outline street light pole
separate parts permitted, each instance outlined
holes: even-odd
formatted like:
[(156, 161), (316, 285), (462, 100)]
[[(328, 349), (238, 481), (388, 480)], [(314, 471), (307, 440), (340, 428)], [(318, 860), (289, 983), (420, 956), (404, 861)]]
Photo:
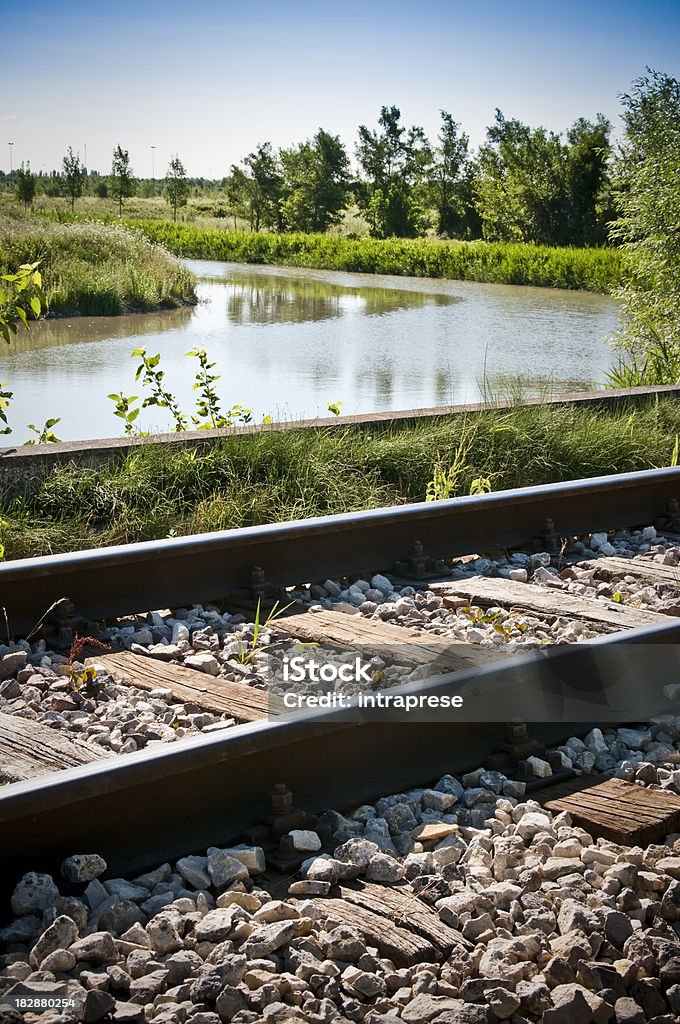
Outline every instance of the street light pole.
[(152, 169), (152, 182), (156, 181), (155, 180), (155, 169), (154, 164), (155, 150), (156, 146), (151, 144)]
[(10, 177), (12, 174), (13, 169), (12, 164), (12, 156), (13, 152), (12, 148), (14, 144), (13, 142), (8, 142), (10, 158)]

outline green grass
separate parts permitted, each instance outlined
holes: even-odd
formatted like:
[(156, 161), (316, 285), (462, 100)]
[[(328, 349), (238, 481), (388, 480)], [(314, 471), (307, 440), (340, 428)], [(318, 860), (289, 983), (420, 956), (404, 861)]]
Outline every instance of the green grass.
[(128, 224), (141, 230), (147, 238), (160, 243), (175, 254), (186, 257), (264, 264), (279, 264), (354, 272), (417, 276), (586, 290), (607, 293), (620, 283), (621, 257), (617, 249), (597, 248), (552, 247), (517, 243), (451, 242), (426, 239), (354, 239), (324, 235), (250, 233), (153, 220), (129, 220)]
[(196, 301), (193, 276), (165, 249), (124, 226), (99, 223), (59, 223), (43, 218), (35, 218), (8, 210), (0, 215), (0, 273), (13, 272), (20, 264), (40, 259), (50, 311), (61, 314), (110, 315), (175, 307)]
[(0, 502), (0, 538), (10, 559), (75, 549), (288, 520), (423, 500), (438, 457), (448, 467), (459, 451), (462, 470), (458, 478), (458, 493), (467, 494), (473, 478), (488, 477), (494, 490), (669, 465), (680, 423), (680, 403), (668, 399), (643, 408), (604, 412), (563, 407), (518, 407), (509, 411), (489, 410), (476, 415), (394, 426), (384, 431), (361, 428), (264, 431), (253, 435), (228, 437), (216, 446), (197, 451), (185, 446), (145, 445), (121, 463), (97, 470), (63, 468), (47, 477), (33, 499)]

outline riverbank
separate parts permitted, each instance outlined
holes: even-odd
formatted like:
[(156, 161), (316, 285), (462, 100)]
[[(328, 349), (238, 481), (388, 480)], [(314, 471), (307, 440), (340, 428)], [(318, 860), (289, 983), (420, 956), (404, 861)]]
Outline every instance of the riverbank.
[(246, 436), (229, 436), (202, 451), (182, 445), (144, 445), (121, 460), (96, 468), (59, 468), (27, 499), (0, 502), (0, 540), (9, 559), (244, 526), (422, 501), (437, 469), (450, 477), (449, 496), (469, 493), (473, 481), (487, 479), (494, 490), (669, 465), (680, 424), (680, 403), (670, 398), (642, 408), (624, 404), (611, 411), (555, 406), (525, 406), (416, 423), (408, 421), (380, 431), (370, 426), (348, 427), (343, 431), (322, 428), (281, 431), (269, 430)]
[(195, 278), (166, 249), (124, 226), (90, 222), (59, 223), (53, 220), (8, 212), (0, 214), (0, 273), (14, 272), (19, 265), (40, 259), (50, 312), (56, 315), (119, 315), (130, 312), (146, 312), (196, 303)]
[(272, 234), (221, 230), (165, 221), (131, 220), (125, 222), (151, 240), (160, 243), (176, 255), (191, 258), (380, 274), (453, 279), (492, 283), (527, 285), (608, 293), (620, 284), (622, 273), (622, 256), (619, 250), (607, 248), (563, 248), (515, 243), (463, 242), (426, 239), (354, 239), (316, 234)]

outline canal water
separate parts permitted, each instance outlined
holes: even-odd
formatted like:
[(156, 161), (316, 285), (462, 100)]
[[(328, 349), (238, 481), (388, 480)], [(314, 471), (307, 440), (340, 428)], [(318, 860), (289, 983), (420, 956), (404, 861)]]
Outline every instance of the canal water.
[[(206, 349), (221, 378), (217, 386), (225, 407), (237, 402), (252, 409), (256, 422), (266, 415), (289, 420), (326, 415), (328, 402), (339, 403), (344, 414), (480, 401), (517, 395), (555, 395), (602, 384), (613, 355), (606, 338), (617, 328), (617, 303), (611, 298), (588, 293), (528, 287), (242, 265), (207, 261), (186, 261), (200, 278), (198, 307), (122, 317), (84, 317), (45, 321), (20, 334), (9, 348), (0, 350), (0, 381), (9, 381), (15, 396), (9, 411), (13, 433), (0, 444), (20, 443), (32, 436), (26, 424), (41, 425), (49, 417), (62, 417), (55, 433), (64, 440), (118, 436), (123, 430), (107, 395), (113, 392), (142, 395), (133, 373), (139, 360), (130, 358), (133, 349), (144, 346), (149, 354), (160, 353), (166, 384), (188, 413), (195, 411), (192, 384), (197, 362), (185, 354), (195, 347)], [(143, 430), (166, 430), (171, 424), (163, 409), (144, 410), (137, 422)]]

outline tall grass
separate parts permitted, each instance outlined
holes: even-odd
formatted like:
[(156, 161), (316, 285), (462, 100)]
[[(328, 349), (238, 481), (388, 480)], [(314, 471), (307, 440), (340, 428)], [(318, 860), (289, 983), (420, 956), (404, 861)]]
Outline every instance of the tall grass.
[(66, 314), (77, 312), (88, 315), (116, 315), (127, 312), (170, 308), (196, 301), (193, 277), (166, 249), (124, 226), (98, 223), (59, 223), (46, 219), (6, 212), (0, 215), (0, 273), (12, 272), (20, 264), (41, 259), (48, 303), (52, 312)]
[(228, 231), (162, 221), (127, 221), (153, 241), (159, 242), (175, 254), (186, 257), (264, 264), (280, 264), (355, 272), (392, 274), (586, 290), (606, 293), (619, 284), (621, 272), (621, 258), (618, 250), (605, 248), (563, 248), (515, 243), (459, 242), (424, 239), (354, 239), (316, 234), (272, 234)]
[(491, 409), (468, 417), (449, 417), (423, 423), (396, 425), (385, 431), (354, 427), (341, 432), (321, 429), (263, 431), (253, 435), (227, 437), (214, 447), (196, 450), (179, 443), (173, 446), (145, 445), (121, 462), (97, 470), (62, 468), (47, 477), (31, 500), (0, 501), (0, 539), (9, 558), (164, 537), (170, 533), (187, 534), (424, 500), (435, 466), (450, 466), (463, 446), (466, 458), (456, 477), (458, 493), (467, 494), (474, 479), (489, 479), (494, 490), (668, 465), (680, 426), (680, 403), (667, 399), (650, 406), (607, 411), (558, 407), (518, 407), (508, 411)]

